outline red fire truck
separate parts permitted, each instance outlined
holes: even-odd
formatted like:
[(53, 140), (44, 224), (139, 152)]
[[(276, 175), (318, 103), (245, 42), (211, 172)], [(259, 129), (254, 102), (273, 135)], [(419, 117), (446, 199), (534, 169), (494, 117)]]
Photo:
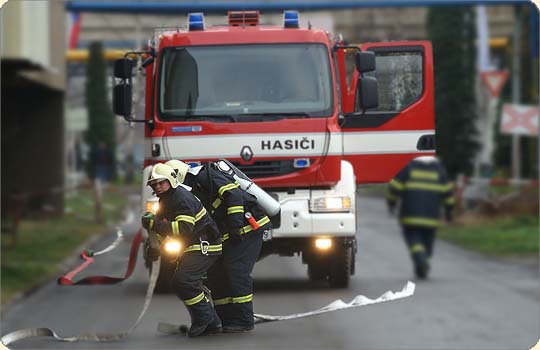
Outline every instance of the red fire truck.
[[(434, 109), (432, 48), (426, 41), (377, 43), (347, 45), (341, 38), (317, 29), (299, 27), (298, 12), (285, 10), (282, 25), (260, 25), (258, 12), (229, 12), (228, 25), (205, 27), (203, 13), (189, 14), (186, 28), (159, 32), (148, 51), (141, 52), (146, 79), (145, 120), (135, 120), (132, 116), (132, 73), (135, 62), (128, 57), (115, 62), (114, 110), (128, 120), (145, 122), (145, 179), (152, 164), (173, 159), (199, 164), (224, 158), (232, 163), (280, 202), (281, 212), (263, 246), (263, 254), (300, 255), (308, 267), (309, 278), (315, 280), (327, 279), (333, 287), (346, 287), (355, 269), (357, 223), (356, 200), (356, 185), (387, 182), (414, 156), (434, 154)], [(148, 208), (155, 201), (149, 188), (143, 185), (143, 206)]]

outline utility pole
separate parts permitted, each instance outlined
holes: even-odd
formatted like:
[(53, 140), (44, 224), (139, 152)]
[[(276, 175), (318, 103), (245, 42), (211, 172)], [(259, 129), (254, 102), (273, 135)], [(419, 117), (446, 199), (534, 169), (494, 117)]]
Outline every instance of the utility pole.
[[(514, 10), (515, 18), (515, 22), (513, 36), (512, 74), (512, 102), (518, 105), (521, 101), (521, 93), (520, 89), (521, 83), (520, 75), (521, 71), (521, 35), (522, 13), (522, 7), (519, 5), (515, 5)], [(512, 137), (512, 177), (515, 183), (519, 183), (521, 176), (521, 156), (519, 135), (515, 134)]]

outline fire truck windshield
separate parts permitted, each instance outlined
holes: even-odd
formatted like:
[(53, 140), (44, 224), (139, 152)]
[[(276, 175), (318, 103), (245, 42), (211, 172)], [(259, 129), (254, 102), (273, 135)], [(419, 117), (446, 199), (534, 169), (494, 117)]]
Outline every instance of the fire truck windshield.
[(160, 70), (159, 89), (159, 111), (160, 119), (165, 121), (199, 119), (217, 120), (223, 122), (259, 121), (286, 118), (326, 117), (332, 114), (333, 100), (329, 56), (327, 48), (321, 44), (257, 44), (247, 45), (178, 47), (164, 49)]

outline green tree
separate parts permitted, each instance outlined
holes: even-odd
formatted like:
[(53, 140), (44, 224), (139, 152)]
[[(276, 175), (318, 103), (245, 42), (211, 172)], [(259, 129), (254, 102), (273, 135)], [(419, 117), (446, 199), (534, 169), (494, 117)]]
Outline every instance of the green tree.
[(476, 74), (475, 63), (476, 54), (475, 41), (475, 15), (472, 7), (460, 6), (453, 7), (432, 7), (428, 10), (427, 19), (427, 34), (433, 45), (434, 55), (435, 89), (435, 107), (437, 142), (437, 152), (452, 178), (459, 173), (470, 173), (473, 168), (473, 162), (478, 146), (475, 138), (477, 133), (475, 125), (477, 117), (475, 94), (475, 78)]
[(86, 135), (86, 140), (90, 147), (87, 168), (88, 176), (94, 179), (95, 175), (96, 152), (100, 144), (105, 144), (111, 154), (112, 176), (115, 176), (115, 167), (116, 163), (115, 154), (115, 119), (109, 102), (106, 78), (107, 65), (104, 57), (102, 44), (99, 42), (92, 42), (89, 48), (89, 57), (87, 67), (86, 94), (86, 103), (88, 112), (89, 126)]

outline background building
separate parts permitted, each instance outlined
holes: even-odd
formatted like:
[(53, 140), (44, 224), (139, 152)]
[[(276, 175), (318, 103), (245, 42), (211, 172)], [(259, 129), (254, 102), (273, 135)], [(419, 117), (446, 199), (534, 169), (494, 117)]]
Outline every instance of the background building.
[(50, 209), (57, 212), (63, 211), (63, 196), (60, 190), (64, 185), (64, 120), (65, 52), (64, 3), (57, 1), (8, 1), (0, 10), (2, 48), (1, 46), (2, 152), (2, 216), (12, 205), (11, 201), (14, 193), (33, 194), (28, 199), (29, 208), (41, 208), (46, 205)]

